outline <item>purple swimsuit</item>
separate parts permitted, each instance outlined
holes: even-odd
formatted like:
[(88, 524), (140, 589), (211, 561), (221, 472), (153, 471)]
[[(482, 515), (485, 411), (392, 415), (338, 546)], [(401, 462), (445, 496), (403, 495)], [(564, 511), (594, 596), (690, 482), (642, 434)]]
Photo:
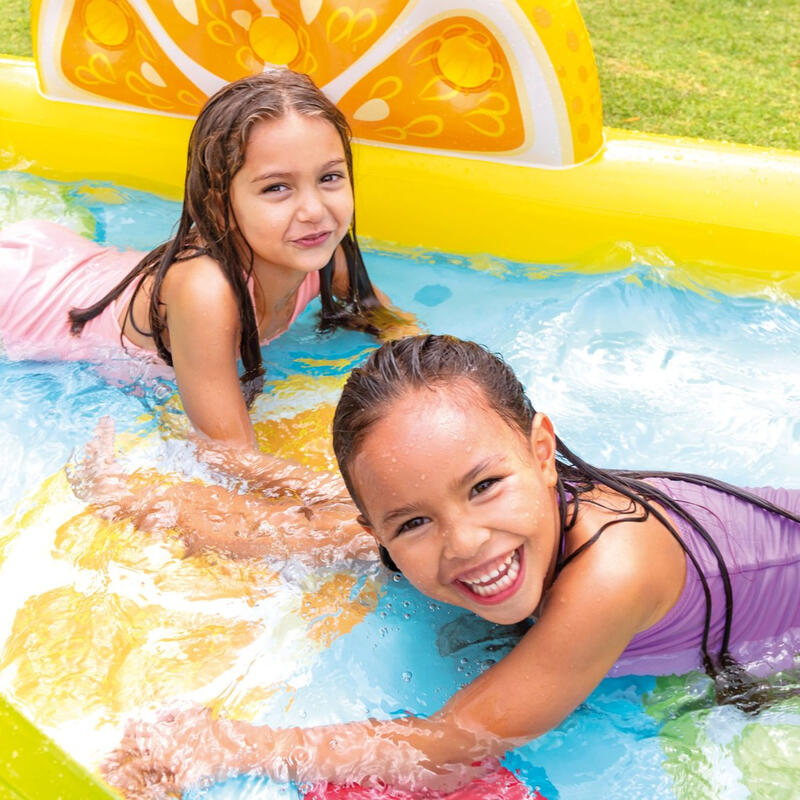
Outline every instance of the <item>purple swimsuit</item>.
[[(800, 665), (800, 524), (756, 507), (724, 492), (673, 479), (649, 478), (649, 482), (676, 501), (705, 527), (722, 553), (729, 572), (733, 591), (733, 616), (730, 640), (730, 654), (756, 675)], [(703, 589), (695, 568), (687, 557), (685, 586), (677, 602), (659, 622), (634, 637), (610, 671), (609, 676), (632, 674), (678, 674), (702, 668), (701, 645), (706, 603)], [(713, 602), (708, 650), (713, 657), (718, 654), (724, 626), (725, 601), (719, 567), (708, 546), (693, 527), (671, 514), (672, 522), (701, 566), (709, 585)], [(800, 516), (800, 490), (760, 488), (750, 492)]]

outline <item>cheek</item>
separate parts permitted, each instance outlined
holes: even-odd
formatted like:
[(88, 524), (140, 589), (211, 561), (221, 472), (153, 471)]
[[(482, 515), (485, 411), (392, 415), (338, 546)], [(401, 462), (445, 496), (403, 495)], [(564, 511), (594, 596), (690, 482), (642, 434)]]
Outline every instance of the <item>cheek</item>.
[(387, 549), (398, 567), (409, 582), (424, 594), (434, 596), (441, 589), (438, 577), (439, 556), (437, 548), (431, 543), (423, 540), (412, 543), (397, 543)]

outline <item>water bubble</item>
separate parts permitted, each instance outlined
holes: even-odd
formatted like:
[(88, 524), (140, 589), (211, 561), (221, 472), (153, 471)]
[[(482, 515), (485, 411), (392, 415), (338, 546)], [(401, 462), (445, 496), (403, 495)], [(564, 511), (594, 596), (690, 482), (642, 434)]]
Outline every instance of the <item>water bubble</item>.
[(401, 673), (401, 679), (405, 682), (410, 682), (413, 676), (411, 671), (405, 671)]

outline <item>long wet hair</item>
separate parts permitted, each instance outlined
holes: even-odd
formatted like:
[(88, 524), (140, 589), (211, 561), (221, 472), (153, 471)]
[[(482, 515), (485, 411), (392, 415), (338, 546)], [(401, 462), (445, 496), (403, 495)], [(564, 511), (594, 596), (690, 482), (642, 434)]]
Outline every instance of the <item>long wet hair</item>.
[[(556, 436), (556, 460), (560, 537), (556, 575), (599, 538), (606, 529), (622, 521), (645, 521), (651, 514), (661, 522), (680, 545), (699, 576), (706, 603), (701, 649), (705, 670), (714, 679), (718, 699), (753, 711), (765, 702), (754, 683), (728, 652), (733, 610), (730, 575), (722, 555), (712, 536), (691, 513), (662, 491), (643, 479), (653, 477), (679, 480), (720, 490), (758, 507), (799, 523), (800, 517), (745, 490), (705, 476), (675, 472), (602, 469), (583, 461)], [(333, 419), (333, 446), (341, 474), (355, 503), (362, 509), (351, 474), (352, 463), (372, 425), (386, 414), (387, 406), (410, 391), (446, 387), (467, 380), (481, 390), (488, 404), (506, 423), (528, 438), (536, 411), (510, 366), (501, 358), (477, 344), (450, 336), (424, 335), (388, 342), (372, 353), (363, 365), (353, 371), (345, 385)], [(725, 597), (724, 629), (719, 651), (714, 658), (708, 651), (713, 597), (700, 564), (670, 520), (654, 503), (667, 509), (696, 529), (719, 565)], [(605, 486), (627, 498), (631, 504), (627, 516), (604, 523), (588, 540), (565, 558), (562, 547), (567, 533), (576, 523), (581, 499), (598, 486)], [(381, 560), (390, 569), (398, 571), (386, 548), (380, 547)]]
[[(208, 100), (196, 120), (189, 141), (183, 205), (175, 236), (148, 253), (109, 293), (89, 307), (69, 310), (72, 335), (79, 335), (87, 322), (97, 316), (133, 282), (138, 281), (126, 314), (137, 332), (153, 338), (158, 355), (172, 367), (172, 358), (164, 339), (165, 327), (159, 292), (166, 274), (174, 263), (206, 254), (216, 261), (234, 292), (238, 308), (241, 335), (239, 352), (245, 369), (241, 379), (248, 404), (263, 386), (263, 366), (255, 311), (247, 285), (253, 271), (254, 255), (251, 246), (236, 232), (230, 195), (231, 181), (244, 162), (249, 135), (258, 122), (280, 119), (290, 112), (327, 121), (335, 127), (341, 139), (352, 189), (353, 165), (350, 128), (344, 115), (305, 75), (282, 69), (250, 76), (226, 85)], [(321, 312), (317, 328), (327, 332), (339, 326), (378, 333), (369, 313), (382, 308), (369, 279), (357, 240), (354, 215), (352, 224), (341, 244), (346, 257), (350, 293), (342, 302), (332, 296), (333, 258), (320, 272)], [(149, 330), (141, 330), (133, 319), (133, 303), (146, 277), (154, 276), (149, 306)]]

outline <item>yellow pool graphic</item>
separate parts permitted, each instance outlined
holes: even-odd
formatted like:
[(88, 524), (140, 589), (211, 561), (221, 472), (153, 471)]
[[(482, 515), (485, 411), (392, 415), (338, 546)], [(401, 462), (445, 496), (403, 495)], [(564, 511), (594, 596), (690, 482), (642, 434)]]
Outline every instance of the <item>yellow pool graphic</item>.
[(477, 0), (467, 3), (415, 0), (231, 0), (41, 0), (36, 13), (36, 59), (45, 95), (58, 99), (194, 117), (208, 96), (227, 82), (274, 67), (286, 67), (306, 73), (346, 111), (358, 140), (440, 151), (506, 158), (518, 163), (565, 167), (596, 155), (602, 144), (602, 109), (597, 73), (585, 26), (574, 2), (544, 0), (535, 3), (510, 0)]

